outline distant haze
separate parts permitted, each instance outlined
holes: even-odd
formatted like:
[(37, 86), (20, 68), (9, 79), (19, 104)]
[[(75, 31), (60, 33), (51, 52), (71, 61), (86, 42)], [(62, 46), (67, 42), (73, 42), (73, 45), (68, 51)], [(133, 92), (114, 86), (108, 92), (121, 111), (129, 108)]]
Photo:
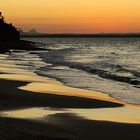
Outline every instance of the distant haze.
[(98, 33), (102, 32), (106, 33), (113, 32), (140, 32), (140, 0), (21, 0), (23, 1), (17, 0), (0, 0), (0, 10), (2, 11), (8, 22), (11, 22), (18, 27), (24, 29), (22, 30), (27, 31), (33, 28), (37, 29), (39, 32), (58, 33)]

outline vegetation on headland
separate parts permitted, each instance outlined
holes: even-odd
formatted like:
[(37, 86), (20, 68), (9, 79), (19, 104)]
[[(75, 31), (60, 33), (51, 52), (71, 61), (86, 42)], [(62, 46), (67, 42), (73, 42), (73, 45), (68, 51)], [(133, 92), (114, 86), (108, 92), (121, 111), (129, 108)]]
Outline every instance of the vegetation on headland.
[(4, 17), (0, 11), (0, 53), (10, 52), (11, 49), (24, 50), (40, 50), (43, 48), (35, 47), (35, 44), (33, 42), (20, 40), (20, 36), (19, 32), (17, 28), (11, 24), (6, 23), (5, 19), (4, 18)]
[(3, 16), (1, 12), (0, 13), (0, 42), (11, 41), (16, 41), (20, 40), (20, 36), (18, 30), (11, 24), (6, 23)]

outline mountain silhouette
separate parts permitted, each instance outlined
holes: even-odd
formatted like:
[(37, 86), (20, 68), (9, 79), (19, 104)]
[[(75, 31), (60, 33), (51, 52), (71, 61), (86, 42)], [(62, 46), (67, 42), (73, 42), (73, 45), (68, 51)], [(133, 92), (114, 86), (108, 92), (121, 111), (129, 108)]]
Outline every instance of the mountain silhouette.
[(39, 35), (40, 33), (35, 29), (33, 28), (29, 30), (30, 31), (25, 32), (22, 30), (20, 29), (19, 31), (21, 36), (22, 35)]
[(39, 34), (39, 32), (37, 32), (37, 30), (33, 28), (26, 33), (31, 34)]

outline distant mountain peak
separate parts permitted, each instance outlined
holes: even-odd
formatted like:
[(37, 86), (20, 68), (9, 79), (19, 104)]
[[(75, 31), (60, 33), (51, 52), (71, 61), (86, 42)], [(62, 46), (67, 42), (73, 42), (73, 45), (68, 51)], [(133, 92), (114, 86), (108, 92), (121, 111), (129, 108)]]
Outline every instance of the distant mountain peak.
[(26, 33), (31, 34), (39, 34), (39, 32), (35, 29), (33, 28), (31, 29)]

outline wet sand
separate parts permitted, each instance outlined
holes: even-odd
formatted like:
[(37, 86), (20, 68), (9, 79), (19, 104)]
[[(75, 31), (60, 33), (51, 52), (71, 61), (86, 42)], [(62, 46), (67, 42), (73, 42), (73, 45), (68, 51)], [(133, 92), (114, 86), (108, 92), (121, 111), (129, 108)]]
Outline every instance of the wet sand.
[[(40, 77), (33, 73), (14, 67), (11, 68), (7, 66), (3, 67), (3, 65), (0, 69), (1, 72), (0, 77), (0, 140), (23, 140), (66, 140), (113, 140), (125, 140), (123, 139), (132, 140), (139, 140), (140, 138), (139, 132), (140, 128), (140, 121), (139, 116), (140, 112), (139, 107), (140, 106), (130, 105), (123, 103), (104, 94), (99, 92), (80, 89), (68, 87), (57, 81)], [(117, 109), (124, 111), (126, 115), (124, 117), (120, 112), (120, 116), (114, 114), (118, 114)], [(136, 113), (129, 118), (132, 110)], [(104, 114), (105, 111), (108, 114)]]
[[(49, 117), (42, 119), (45, 121), (22, 119), (3, 117), (0, 118), (0, 139), (3, 140), (7, 139), (8, 140), (18, 139), (34, 140), (36, 139), (41, 140), (47, 140), (45, 139), (54, 140), (90, 140), (97, 139), (104, 140), (115, 139), (113, 140), (132, 139), (139, 140), (140, 138), (139, 132), (140, 128), (140, 124), (134, 124), (118, 123), (106, 121), (98, 121), (90, 120), (79, 117), (74, 114), (62, 113), (58, 113), (47, 116)], [(101, 100), (87, 99), (79, 97), (70, 97), (59, 95), (44, 94), (25, 91), (16, 88), (27, 84), (26, 82), (13, 81), (7, 80), (0, 80), (0, 110), (2, 111), (18, 109), (22, 108), (39, 107), (49, 107), (57, 109), (74, 108), (95, 108), (118, 107), (122, 106), (121, 104), (104, 101)]]
[(49, 117), (49, 121), (45, 123), (41, 123), (36, 121), (26, 120), (20, 119), (4, 118), (0, 118), (0, 139), (3, 140), (15, 140), (13, 139), (20, 140), (71, 140), (94, 140), (92, 139), (99, 140), (123, 140), (125, 139), (130, 140), (134, 139), (135, 140), (139, 140), (140, 138), (139, 134), (140, 126), (140, 125), (126, 124), (117, 123), (100, 121), (92, 121), (84, 119), (77, 117), (72, 114), (57, 114)]
[(13, 81), (7, 80), (0, 80), (0, 97), (1, 95), (0, 102), (0, 109), (3, 110), (16, 109), (20, 108), (39, 107), (43, 107), (62, 108), (91, 108), (114, 107), (119, 107), (123, 105), (121, 104), (115, 103), (101, 100), (91, 99), (79, 97), (68, 96), (51, 94), (36, 93), (34, 92), (26, 91), (18, 89), (18, 87), (28, 84), (28, 82)]

